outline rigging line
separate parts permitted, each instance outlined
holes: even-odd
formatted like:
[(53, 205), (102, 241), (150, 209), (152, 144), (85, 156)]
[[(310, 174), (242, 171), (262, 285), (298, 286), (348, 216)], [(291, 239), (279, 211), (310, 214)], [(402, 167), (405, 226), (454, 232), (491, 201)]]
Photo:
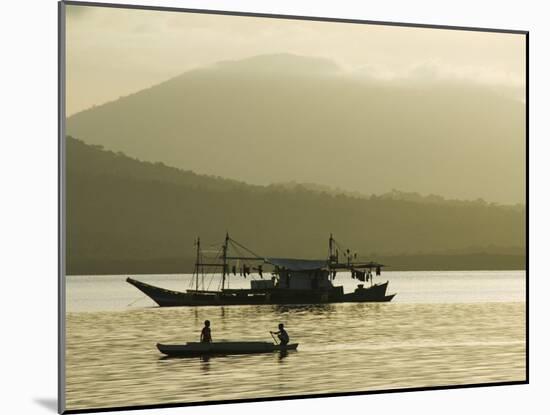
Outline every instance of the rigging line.
[(208, 281), (207, 290), (210, 290), (210, 287), (214, 278), (214, 275), (212, 275), (209, 282)]
[[(197, 265), (196, 264), (193, 270), (192, 277), (189, 281), (188, 288), (193, 288), (195, 278), (198, 278), (199, 274), (199, 266)], [(200, 262), (200, 258), (199, 256), (199, 260)]]
[[(200, 271), (198, 270), (200, 272), (201, 276), (201, 287), (203, 291), (205, 289), (204, 282), (205, 275), (207, 275), (207, 273), (205, 271), (204, 266), (200, 266)], [(201, 261), (202, 263), (202, 258)]]
[(206, 247), (210, 248), (215, 247), (219, 247), (219, 244), (217, 243), (211, 243), (213, 244), (203, 245)]
[(338, 249), (339, 247), (340, 252), (344, 253), (345, 251), (346, 253), (346, 249), (344, 249), (340, 243), (333, 238), (333, 240), (335, 243), (337, 247)]
[[(194, 278), (197, 277), (198, 279), (198, 267), (196, 264), (193, 269), (192, 277), (189, 281), (187, 288), (192, 288), (193, 284)], [(195, 275), (195, 271), (197, 271), (197, 276), (196, 276)]]
[(133, 305), (139, 301), (145, 298), (148, 298), (144, 295), (141, 296), (135, 300), (128, 304), (127, 305), (126, 307), (129, 307)]
[[(238, 256), (245, 256), (241, 253), (243, 252), (235, 245), (231, 242), (233, 249), (237, 255)], [(243, 261), (244, 263), (244, 260)]]
[[(208, 284), (207, 289), (208, 290), (209, 290), (213, 280), (215, 276), (215, 273), (212, 273), (212, 275)], [(221, 252), (223, 248), (219, 248), (218, 252), (214, 260), (216, 260), (215, 261), (219, 259), (221, 255)], [(219, 287), (218, 288), (219, 290)]]
[(216, 275), (214, 274), (216, 273), (212, 273), (211, 278), (210, 276), (210, 281), (208, 283), (207, 290), (209, 290), (212, 283)]
[[(204, 279), (205, 275), (208, 276), (208, 270), (205, 271), (204, 266), (205, 265), (201, 265), (200, 270), (201, 268), (201, 278), (202, 288), (204, 291)], [(202, 256), (200, 262), (203, 263), (204, 261)], [(207, 286), (210, 287), (210, 285)]]
[(222, 280), (224, 279), (220, 278), (218, 282), (218, 284), (217, 291), (221, 291), (222, 284)]
[[(345, 250), (342, 246), (337, 240), (333, 238), (333, 242), (335, 243), (336, 247), (339, 251), (339, 253), (343, 255), (348, 263), (349, 261), (349, 256), (346, 256), (347, 248)], [(351, 250), (349, 250), (349, 254), (351, 255)]]
[[(201, 264), (201, 269), (207, 268), (207, 272), (210, 268), (210, 265), (204, 265), (205, 260), (208, 260), (208, 264), (209, 263), (210, 263), (209, 259), (212, 257), (205, 256), (203, 252), (201, 252), (200, 262)], [(214, 263), (217, 258), (217, 255), (215, 258), (214, 256), (212, 263), (213, 261)]]
[(229, 238), (232, 242), (246, 251), (254, 256), (259, 259), (263, 259), (265, 258), (255, 253), (244, 246), (231, 238)]
[[(223, 249), (224, 244), (225, 246), (225, 241), (220, 244), (216, 245), (220, 247), (216, 256), (213, 261), (217, 261), (222, 259), (223, 253), (222, 255)], [(212, 285), (212, 281), (214, 281), (214, 277), (216, 276), (215, 272), (213, 272), (209, 282), (208, 281), (208, 285), (207, 289), (209, 290), (211, 285)], [(218, 282), (218, 286), (217, 290), (220, 292), (223, 278), (224, 277), (220, 278)], [(222, 274), (223, 272), (225, 270), (222, 270)]]
[[(192, 277), (189, 281), (187, 288), (189, 289), (192, 288), (195, 276), (195, 271), (198, 271), (198, 267), (196, 263), (196, 261), (193, 269), (192, 276)], [(195, 240), (193, 244), (193, 247), (196, 247), (197, 245), (197, 240)]]

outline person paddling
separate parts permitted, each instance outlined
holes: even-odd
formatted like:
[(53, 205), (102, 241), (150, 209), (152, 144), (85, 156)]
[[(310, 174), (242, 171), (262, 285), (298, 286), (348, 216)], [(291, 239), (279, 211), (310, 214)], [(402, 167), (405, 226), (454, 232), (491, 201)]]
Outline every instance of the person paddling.
[(278, 336), (281, 345), (287, 345), (289, 342), (289, 336), (287, 332), (284, 328), (284, 324), (281, 322), (278, 326), (279, 330), (278, 332), (269, 332)]
[(207, 320), (204, 322), (204, 326), (201, 332), (200, 341), (202, 343), (211, 343), (212, 341), (210, 325), (210, 322), (211, 321)]

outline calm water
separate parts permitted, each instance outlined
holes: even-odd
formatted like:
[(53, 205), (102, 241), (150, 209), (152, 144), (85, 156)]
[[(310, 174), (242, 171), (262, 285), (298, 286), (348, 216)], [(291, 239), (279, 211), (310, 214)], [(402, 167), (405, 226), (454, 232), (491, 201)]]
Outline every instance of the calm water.
[[(521, 271), (495, 272), (385, 272), (383, 280), (390, 279), (389, 292), (398, 292), (393, 302), (384, 304), (336, 304), (320, 306), (246, 306), (158, 308), (135, 288), (124, 282), (125, 276), (84, 276), (67, 278), (67, 409), (247, 398), (474, 383), (525, 380), (525, 273)], [(211, 319), (214, 340), (270, 340), (269, 330), (275, 330), (278, 322), (285, 322), (292, 340), (301, 343), (297, 352), (222, 357), (182, 359), (164, 359), (155, 348), (156, 342), (177, 343), (197, 341), (204, 319)], [(189, 275), (139, 276), (142, 281), (177, 290), (188, 289), (190, 281)], [(338, 276), (336, 281), (350, 291), (355, 287), (354, 280)], [(248, 286), (248, 281), (231, 281), (231, 287)], [(217, 281), (213, 281), (210, 288), (216, 288)]]

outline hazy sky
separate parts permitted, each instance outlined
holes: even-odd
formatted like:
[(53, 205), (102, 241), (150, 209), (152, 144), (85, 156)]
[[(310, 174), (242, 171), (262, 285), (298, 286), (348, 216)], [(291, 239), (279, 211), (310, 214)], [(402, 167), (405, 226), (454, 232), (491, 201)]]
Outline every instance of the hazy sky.
[(319, 22), (120, 9), (82, 6), (67, 6), (67, 114), (71, 115), (84, 109), (110, 101), (164, 81), (190, 69), (225, 60), (233, 60), (261, 54), (286, 53), (329, 58), (354, 75), (375, 77), (386, 80), (401, 78), (432, 79), (458, 79), (500, 86), (519, 88), (524, 87), (525, 71), (525, 40), (521, 35), (354, 24)]

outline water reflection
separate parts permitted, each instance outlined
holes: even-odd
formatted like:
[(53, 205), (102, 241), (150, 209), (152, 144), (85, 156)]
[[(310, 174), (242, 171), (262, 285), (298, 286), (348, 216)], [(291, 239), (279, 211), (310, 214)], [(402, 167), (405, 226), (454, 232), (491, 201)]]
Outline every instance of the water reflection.
[[(175, 355), (172, 356), (164, 355), (158, 358), (159, 361), (196, 360), (200, 360), (202, 362), (208, 362), (211, 360), (233, 357), (234, 356), (252, 356), (255, 354), (253, 353), (229, 354), (217, 353), (208, 353), (210, 354), (194, 355), (183, 355), (179, 356)], [(296, 353), (297, 350), (280, 350), (278, 351), (262, 353), (255, 353), (258, 354), (265, 354), (274, 355), (278, 356), (279, 360), (286, 358), (290, 353)]]
[[(520, 380), (525, 379), (525, 303), (445, 304), (340, 304), (316, 306), (236, 306), (219, 308), (215, 307), (136, 309), (130, 311), (71, 313), (67, 314), (67, 403), (69, 409), (111, 406), (251, 398), (319, 393), (376, 390), (395, 388)], [(155, 343), (178, 344), (197, 340), (205, 319), (211, 320), (214, 340), (226, 339), (244, 341), (272, 341), (268, 331), (283, 319), (292, 341), (300, 344), (299, 351), (227, 356), (206, 356), (191, 358), (163, 358), (155, 347)]]
[(271, 307), (272, 311), (280, 313), (299, 312), (305, 312), (322, 313), (322, 314), (334, 312), (335, 309), (334, 304), (296, 304), (292, 305), (272, 305)]
[(211, 357), (209, 356), (201, 356), (200, 359), (200, 365), (201, 373), (205, 375), (206, 375), (209, 373), (210, 369), (210, 361)]

